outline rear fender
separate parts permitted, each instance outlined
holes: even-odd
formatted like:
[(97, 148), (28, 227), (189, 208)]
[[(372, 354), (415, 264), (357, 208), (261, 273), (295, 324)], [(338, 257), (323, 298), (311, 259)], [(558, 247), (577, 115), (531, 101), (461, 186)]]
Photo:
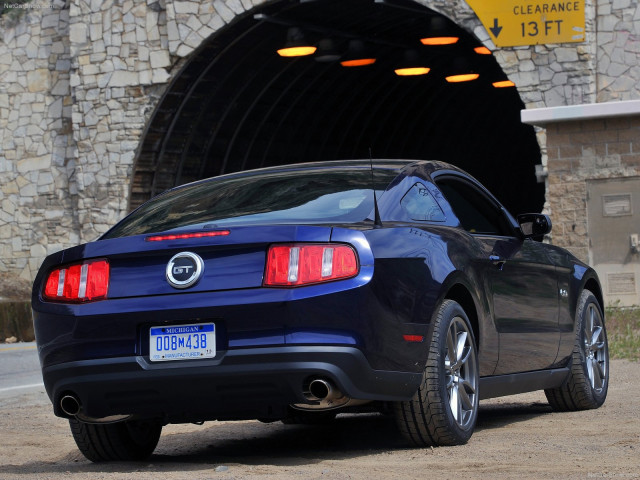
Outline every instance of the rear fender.
[(443, 284), (433, 315), (437, 314), (441, 304), (448, 299), (454, 300), (462, 306), (470, 320), (474, 329), (480, 364), (480, 376), (490, 375), (494, 372), (499, 356), (499, 336), (493, 322), (489, 303), (481, 293), (482, 289), (460, 271), (455, 271), (450, 274)]

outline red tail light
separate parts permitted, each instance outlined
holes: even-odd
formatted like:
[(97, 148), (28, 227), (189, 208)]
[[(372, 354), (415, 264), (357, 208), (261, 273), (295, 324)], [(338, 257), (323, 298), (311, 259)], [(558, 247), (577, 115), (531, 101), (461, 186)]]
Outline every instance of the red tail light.
[(349, 278), (358, 274), (359, 264), (356, 252), (352, 247), (346, 245), (326, 244), (292, 244), (290, 245), (275, 245), (270, 247), (267, 256), (266, 270), (263, 285), (268, 286), (299, 286)]
[(89, 261), (56, 269), (50, 272), (46, 280), (43, 295), (44, 299), (65, 302), (87, 302), (106, 299), (109, 284), (110, 268), (107, 259)]

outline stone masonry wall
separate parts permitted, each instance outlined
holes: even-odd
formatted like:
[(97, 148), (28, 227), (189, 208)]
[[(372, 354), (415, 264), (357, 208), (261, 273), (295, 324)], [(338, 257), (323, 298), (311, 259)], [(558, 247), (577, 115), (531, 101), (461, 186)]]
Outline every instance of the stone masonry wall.
[(187, 57), (206, 39), (234, 18), (263, 1), (216, 0), (212, 2), (148, 0), (144, 2), (129, 0), (121, 1), (75, 0), (70, 4), (71, 84), (75, 97), (73, 108), (73, 122), (74, 139), (77, 143), (76, 172), (75, 176), (78, 195), (79, 236), (81, 241), (90, 241), (103, 233), (127, 213), (130, 185), (136, 152), (158, 100)]
[(549, 177), (548, 200), (550, 205), (553, 228), (553, 243), (567, 248), (582, 260), (588, 263), (589, 255), (589, 243), (587, 233), (587, 180), (634, 176), (640, 175), (640, 116), (622, 117), (547, 124), (547, 144)]
[[(0, 270), (31, 281), (46, 253), (95, 239), (126, 214), (136, 153), (159, 98), (195, 49), (237, 16), (263, 4), (266, 0), (54, 0), (49, 8), (31, 10), (13, 27), (0, 18), (0, 200), (3, 209), (0, 218)], [(619, 98), (637, 97), (637, 87), (621, 82), (606, 83), (603, 76), (596, 78), (594, 72), (605, 68), (602, 59), (595, 60), (597, 51), (634, 52), (637, 32), (637, 0), (615, 0), (604, 21), (598, 15), (609, 2), (586, 0), (587, 42), (580, 44), (548, 45), (495, 49), (484, 27), (466, 3), (443, 0), (417, 0), (423, 4), (446, 15), (478, 37), (492, 50), (508, 77), (515, 82), (527, 108), (593, 103), (601, 93), (596, 90), (597, 84)], [(609, 15), (632, 24), (627, 36), (614, 34), (612, 38), (597, 37), (596, 28), (610, 29)], [(538, 133), (544, 153), (544, 130)]]
[(69, 10), (64, 8), (64, 2), (58, 0), (23, 17), (15, 27), (0, 29), (0, 201), (2, 208), (0, 215), (0, 271), (11, 271), (17, 276), (30, 281), (45, 255), (79, 241), (78, 235), (74, 235), (71, 201), (74, 191), (69, 179), (76, 153), (73, 143), (71, 118), (72, 98), (69, 86), (70, 65), (69, 54)]
[[(589, 260), (589, 242), (587, 228), (587, 180), (640, 175), (640, 117), (629, 117), (602, 120), (574, 121), (546, 125), (546, 130), (539, 130), (546, 138), (540, 145), (546, 145), (546, 152), (548, 156), (547, 209), (551, 214), (554, 224), (553, 243), (567, 248), (584, 261)], [(603, 102), (640, 99), (640, 0), (598, 0), (596, 7), (596, 27), (597, 62), (595, 71), (596, 91), (596, 102)]]
[(598, 0), (597, 11), (597, 69), (596, 73), (597, 83), (597, 102), (604, 102), (616, 100), (631, 100), (640, 98), (640, 0)]

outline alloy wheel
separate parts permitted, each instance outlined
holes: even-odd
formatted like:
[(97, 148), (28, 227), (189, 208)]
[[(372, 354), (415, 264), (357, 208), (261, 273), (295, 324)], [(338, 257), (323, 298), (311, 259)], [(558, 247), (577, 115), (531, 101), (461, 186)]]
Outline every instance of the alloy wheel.
[(584, 349), (586, 366), (587, 372), (592, 389), (599, 394), (606, 385), (608, 373), (608, 356), (606, 336), (601, 315), (598, 309), (592, 304), (589, 305), (584, 325)]
[(478, 380), (476, 364), (476, 357), (473, 353), (475, 348), (473, 339), (464, 320), (460, 317), (455, 317), (451, 322), (447, 333), (445, 359), (445, 369), (446, 385), (450, 409), (457, 424), (464, 429), (473, 421), (475, 409), (477, 404), (476, 396), (477, 394)]

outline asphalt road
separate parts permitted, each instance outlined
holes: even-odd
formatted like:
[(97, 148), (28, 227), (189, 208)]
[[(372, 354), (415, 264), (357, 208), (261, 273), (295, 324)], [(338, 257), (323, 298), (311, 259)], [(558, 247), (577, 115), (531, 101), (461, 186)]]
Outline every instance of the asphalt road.
[(0, 406), (2, 406), (7, 399), (14, 398), (17, 394), (30, 392), (38, 389), (43, 390), (43, 385), (39, 362), (35, 342), (28, 343), (0, 344)]

